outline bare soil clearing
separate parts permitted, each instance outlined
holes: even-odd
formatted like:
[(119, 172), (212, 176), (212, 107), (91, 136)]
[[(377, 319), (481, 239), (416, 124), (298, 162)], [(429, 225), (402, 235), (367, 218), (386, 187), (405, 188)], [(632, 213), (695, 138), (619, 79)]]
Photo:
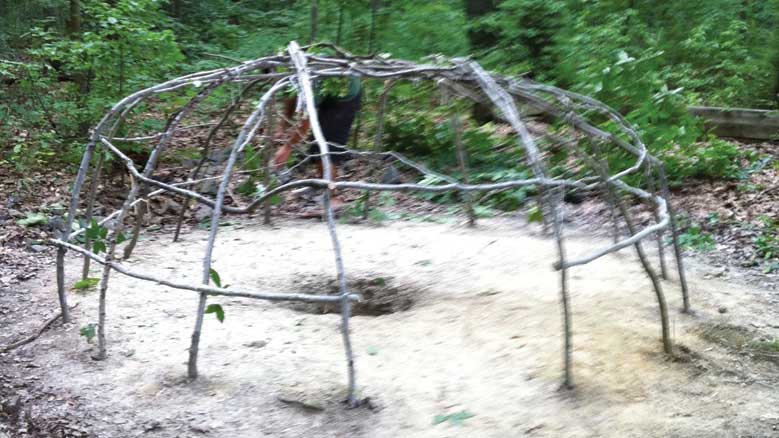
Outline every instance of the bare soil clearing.
[[(626, 251), (571, 271), (574, 333), (574, 391), (559, 391), (562, 342), (554, 241), (541, 235), (537, 227), (506, 219), (491, 219), (472, 230), (452, 225), (401, 222), (379, 227), (340, 225), (349, 279), (389, 300), (387, 311), (354, 316), (352, 324), (360, 398), (370, 398), (370, 406), (348, 411), (339, 404), (345, 395), (345, 366), (337, 315), (286, 305), (236, 299), (210, 299), (223, 305), (227, 315), (223, 324), (208, 314), (201, 343), (200, 380), (185, 381), (187, 352), (197, 301), (196, 293), (170, 289), (114, 274), (109, 292), (109, 360), (99, 363), (90, 359), (91, 348), (79, 334), (79, 327), (97, 320), (96, 292), (70, 293), (77, 323), (51, 331), (13, 354), (28, 361), (31, 374), (58, 396), (75, 395), (93, 434), (103, 437), (147, 436), (152, 437), (226, 436), (233, 437), (498, 437), (517, 436), (700, 437), (779, 436), (779, 364), (749, 354), (712, 333), (712, 327), (734, 326), (740, 335), (757, 340), (779, 338), (778, 293), (707, 276), (711, 268), (693, 263), (689, 274), (695, 315), (680, 315), (681, 300), (676, 280), (663, 282), (672, 312), (675, 342), (684, 349), (683, 360), (669, 360), (661, 354), (660, 329), (654, 294), (632, 252)], [(223, 283), (275, 291), (326, 292), (334, 271), (329, 240), (323, 223), (287, 221), (272, 229), (243, 221), (221, 230), (214, 261)], [(131, 266), (171, 278), (197, 281), (207, 233), (197, 230), (173, 245), (167, 235), (153, 235), (139, 246)], [(28, 283), (31, 298), (54, 297), (54, 270)], [(569, 256), (581, 255), (604, 243), (569, 230)], [(68, 284), (73, 284), (80, 270), (80, 258), (71, 257)], [(454, 418), (434, 425), (435, 416), (455, 414)], [(318, 290), (303, 290), (317, 282)]]

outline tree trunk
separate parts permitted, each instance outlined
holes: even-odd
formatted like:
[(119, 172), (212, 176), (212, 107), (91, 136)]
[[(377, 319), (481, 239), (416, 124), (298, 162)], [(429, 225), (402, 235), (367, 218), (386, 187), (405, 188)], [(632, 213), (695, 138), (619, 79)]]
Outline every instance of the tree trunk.
[(81, 29), (80, 6), (80, 0), (69, 0), (69, 18), (67, 24), (67, 33), (70, 38), (76, 38), (80, 33)]
[(309, 43), (312, 44), (314, 43), (317, 37), (318, 25), (318, 7), (317, 0), (311, 0), (311, 26)]
[(371, 0), (371, 21), (369, 37), (369, 44), (368, 53), (372, 54), (377, 46), (376, 42), (376, 38), (377, 20), (378, 12), (381, 6), (380, 4), (380, 0)]
[(340, 47), (342, 36), (343, 25), (344, 7), (344, 2), (340, 2), (339, 4), (338, 21), (336, 39), (335, 44)]
[(171, 4), (172, 8), (172, 12), (173, 16), (177, 19), (180, 19), (182, 16), (182, 6), (183, 0), (172, 0)]
[(491, 48), (498, 42), (498, 35), (494, 32), (487, 31), (473, 26), (473, 23), (483, 16), (497, 10), (497, 0), (464, 0), (465, 13), (470, 23), (467, 33), (468, 39), (472, 50), (482, 50)]
[[(464, 0), (465, 14), (468, 20), (467, 38), (472, 52), (479, 52), (491, 49), (496, 45), (499, 39), (499, 35), (495, 32), (488, 31), (480, 28), (474, 25), (476, 21), (485, 15), (497, 11), (498, 0)], [(472, 116), (477, 122), (481, 124), (494, 121), (495, 118), (489, 105), (478, 103), (474, 103), (471, 110)]]

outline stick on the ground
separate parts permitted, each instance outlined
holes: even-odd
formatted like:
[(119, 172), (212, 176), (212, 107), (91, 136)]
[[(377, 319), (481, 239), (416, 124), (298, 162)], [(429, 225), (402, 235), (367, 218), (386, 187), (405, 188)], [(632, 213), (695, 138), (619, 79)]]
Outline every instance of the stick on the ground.
[[(49, 319), (33, 334), (27, 337), (6, 346), (0, 348), (0, 354), (9, 352), (15, 349), (28, 344), (32, 342), (42, 335), (53, 323), (63, 315), (61, 311), (53, 316)], [(70, 307), (68, 310), (73, 310), (78, 306), (78, 302), (76, 305)]]

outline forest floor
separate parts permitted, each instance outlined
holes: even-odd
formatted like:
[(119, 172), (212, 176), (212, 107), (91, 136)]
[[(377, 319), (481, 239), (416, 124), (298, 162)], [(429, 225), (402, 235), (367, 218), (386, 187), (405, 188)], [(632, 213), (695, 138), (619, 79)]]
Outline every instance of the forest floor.
[[(197, 381), (186, 381), (186, 361), (197, 298), (192, 292), (171, 289), (115, 274), (112, 278), (108, 311), (109, 359), (100, 362), (90, 359), (95, 347), (78, 334), (81, 326), (97, 320), (97, 292), (70, 292), (75, 322), (46, 332), (39, 340), (0, 357), (1, 436), (191, 437), (196, 436), (262, 437), (504, 437), (508, 436), (589, 437), (779, 437), (779, 344), (779, 292), (750, 283), (738, 270), (727, 271), (696, 259), (688, 260), (694, 315), (680, 314), (680, 294), (675, 275), (663, 283), (670, 306), (673, 336), (680, 358), (673, 361), (662, 354), (656, 302), (649, 283), (631, 250), (608, 256), (571, 272), (574, 334), (574, 391), (561, 390), (561, 328), (554, 242), (541, 234), (538, 226), (515, 218), (483, 219), (475, 230), (458, 224), (399, 221), (384, 225), (340, 225), (347, 272), (355, 289), (373, 294), (379, 305), (351, 319), (360, 399), (368, 400), (363, 407), (348, 411), (343, 405), (346, 378), (338, 315), (311, 308), (238, 299), (211, 298), (225, 307), (224, 324), (206, 314)], [(224, 283), (259, 290), (306, 291), (327, 289), (335, 270), (325, 225), (315, 221), (280, 220), (272, 227), (259, 225), (259, 218), (221, 227), (214, 263)], [(129, 266), (170, 279), (197, 279), (207, 232), (195, 228), (173, 245), (167, 232), (148, 233)], [(0, 307), (6, 311), (0, 346), (19, 333), (30, 333), (53, 313), (54, 266), (47, 267), (0, 297)], [(609, 242), (573, 226), (569, 230), (569, 256), (586, 253)], [(78, 256), (68, 258), (68, 285), (76, 282), (81, 263)], [(19, 427), (61, 430), (62, 434), (16, 433)]]
[[(348, 273), (355, 289), (375, 297), (352, 321), (360, 397), (369, 401), (359, 410), (343, 410), (345, 367), (336, 314), (321, 314), (321, 308), (221, 299), (227, 313), (224, 324), (207, 314), (198, 382), (186, 382), (185, 365), (196, 302), (195, 295), (113, 275), (109, 303), (109, 360), (100, 363), (90, 359), (95, 347), (78, 333), (97, 318), (95, 290), (69, 293), (76, 321), (64, 326), (58, 322), (35, 342), (0, 356), (0, 437), (105, 437), (276, 436), (434, 437), (575, 436), (779, 437), (779, 270), (757, 256), (754, 240), (777, 230), (761, 227), (762, 216), (779, 222), (779, 169), (775, 144), (742, 144), (761, 158), (745, 167), (741, 180), (687, 183), (672, 194), (674, 205), (717, 241), (710, 252), (687, 251), (694, 315), (682, 315), (675, 273), (664, 285), (672, 310), (673, 334), (681, 359), (670, 360), (661, 354), (656, 306), (650, 287), (632, 253), (627, 250), (572, 271), (575, 391), (560, 391), (561, 345), (554, 244), (519, 213), (480, 220), (477, 229), (465, 229), (451, 206), (434, 204), (404, 194), (377, 208), (386, 216), (383, 224), (341, 224)], [(63, 214), (70, 175), (63, 171), (22, 173), (2, 167), (0, 179), (0, 347), (35, 332), (55, 313), (53, 249), (42, 245), (56, 224), (18, 225), (41, 216), (51, 219)], [(296, 220), (301, 204), (287, 201), (275, 209), (275, 227), (260, 226), (261, 219), (224, 221), (214, 264), (225, 283), (264, 290), (325, 292), (332, 285), (334, 267), (327, 234), (321, 222)], [(181, 243), (169, 243), (173, 203), (162, 201), (152, 206), (156, 214), (130, 266), (178, 279), (197, 279), (206, 232), (195, 224), (206, 212), (197, 211)], [(592, 199), (566, 206), (572, 255), (604, 245), (610, 228), (605, 207)], [(115, 180), (104, 188), (102, 209), (109, 211), (121, 204), (122, 182)], [(68, 262), (68, 284), (75, 284), (81, 261), (72, 255)], [(652, 216), (636, 208), (638, 219), (646, 224)]]

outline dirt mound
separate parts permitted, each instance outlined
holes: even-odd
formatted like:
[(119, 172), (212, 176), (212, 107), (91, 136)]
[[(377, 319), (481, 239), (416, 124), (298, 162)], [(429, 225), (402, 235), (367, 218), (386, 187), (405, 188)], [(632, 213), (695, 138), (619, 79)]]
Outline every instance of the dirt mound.
[[(347, 287), (350, 292), (362, 295), (363, 299), (353, 303), (352, 311), (353, 315), (366, 316), (380, 316), (405, 311), (411, 308), (417, 299), (424, 291), (417, 286), (397, 282), (394, 278), (377, 274), (369, 275), (353, 276), (347, 280)], [(295, 289), (314, 294), (336, 296), (339, 292), (338, 281), (334, 278), (310, 275), (297, 277), (294, 283)], [(289, 308), (305, 313), (316, 314), (340, 313), (339, 303), (291, 303), (282, 304)]]

